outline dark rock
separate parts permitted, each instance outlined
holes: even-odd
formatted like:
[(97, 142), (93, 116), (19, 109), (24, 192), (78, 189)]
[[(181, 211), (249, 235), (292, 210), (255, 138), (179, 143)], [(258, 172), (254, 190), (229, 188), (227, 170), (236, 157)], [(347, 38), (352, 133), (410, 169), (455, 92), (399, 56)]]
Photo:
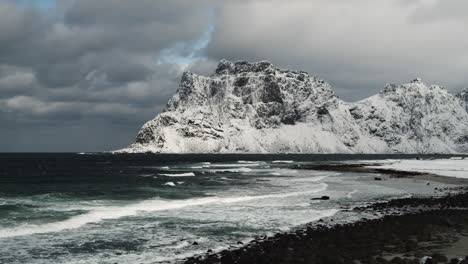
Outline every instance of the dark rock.
[(264, 103), (275, 102), (282, 104), (283, 102), (281, 91), (281, 90), (277, 82), (270, 77), (266, 77), (263, 92), (262, 100)]
[(395, 264), (405, 264), (405, 262), (400, 257), (397, 257), (393, 258), (390, 262), (390, 263)]
[(326, 106), (322, 106), (318, 108), (317, 111), (317, 115), (321, 116), (328, 115), (329, 115), (329, 112)]
[(430, 258), (426, 260), (424, 264), (437, 264), (437, 262), (431, 258)]
[(249, 78), (247, 77), (238, 77), (234, 83), (234, 85), (238, 87), (242, 87), (246, 85), (247, 85), (247, 84), (249, 80)]
[(431, 256), (433, 260), (437, 261), (438, 262), (447, 262), (448, 260), (448, 258), (444, 255), (437, 253), (436, 253)]
[(330, 197), (328, 196), (320, 196), (322, 197), (315, 198), (311, 198), (311, 200), (330, 200)]
[(195, 241), (195, 242), (192, 243), (192, 245), (199, 245), (199, 243)]
[(374, 180), (376, 181), (380, 181), (383, 179), (380, 177), (374, 177)]

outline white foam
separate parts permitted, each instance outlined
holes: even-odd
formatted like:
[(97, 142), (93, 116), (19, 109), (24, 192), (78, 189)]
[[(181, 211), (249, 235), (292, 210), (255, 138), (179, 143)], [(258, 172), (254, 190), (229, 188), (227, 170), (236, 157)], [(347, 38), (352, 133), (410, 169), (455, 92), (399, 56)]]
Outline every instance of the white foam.
[(201, 166), (193, 166), (189, 168), (196, 169), (203, 169), (203, 167)]
[(160, 169), (167, 170), (171, 169), (170, 168), (169, 166), (162, 166), (164, 167), (160, 167)]
[(241, 167), (241, 168), (225, 169), (213, 169), (209, 171), (211, 172), (249, 172), (253, 171), (253, 170), (249, 168)]
[(291, 160), (276, 160), (272, 161), (272, 163), (292, 163), (295, 161)]
[(245, 164), (253, 166), (257, 166), (264, 165), (267, 163), (263, 161), (250, 161), (240, 160), (236, 162), (240, 164)]
[(242, 165), (238, 164), (226, 163), (220, 164), (222, 163), (216, 163), (218, 164), (205, 165), (202, 167), (207, 168), (211, 168), (209, 167), (216, 168), (224, 168), (237, 167), (241, 166), (246, 167), (253, 167), (262, 165), (259, 163), (243, 163)]
[(187, 172), (189, 173), (182, 173), (166, 174), (157, 174), (161, 176), (176, 177), (192, 177), (196, 175), (192, 172)]
[[(296, 175), (300, 172), (297, 170), (281, 168), (274, 168), (272, 169), (258, 169), (254, 171), (259, 172), (261, 172), (266, 173), (270, 175), (279, 176), (298, 176)], [(310, 171), (301, 171), (303, 172), (307, 172), (307, 175), (310, 174)]]
[(172, 182), (167, 182), (163, 185), (171, 186), (175, 186), (176, 185)]
[(192, 244), (189, 241), (185, 240), (183, 241), (182, 241), (173, 246), (169, 246), (169, 248), (178, 249), (179, 249), (190, 246)]
[(87, 224), (96, 223), (105, 220), (114, 219), (136, 215), (142, 212), (149, 212), (169, 210), (174, 210), (192, 206), (198, 206), (212, 204), (226, 204), (244, 202), (259, 199), (271, 199), (291, 197), (310, 194), (320, 192), (327, 189), (327, 184), (321, 183), (311, 190), (303, 192), (295, 192), (271, 194), (252, 196), (226, 197), (215, 197), (197, 198), (182, 200), (170, 200), (156, 199), (146, 200), (135, 204), (124, 206), (104, 206), (81, 215), (73, 217), (68, 220), (39, 225), (34, 225), (28, 224), (17, 227), (0, 229), (0, 238), (23, 236), (41, 233), (48, 233), (59, 232), (65, 230), (79, 228)]
[(355, 189), (354, 190), (350, 192), (346, 195), (347, 197), (347, 198), (351, 199), (353, 194), (357, 192), (359, 190)]

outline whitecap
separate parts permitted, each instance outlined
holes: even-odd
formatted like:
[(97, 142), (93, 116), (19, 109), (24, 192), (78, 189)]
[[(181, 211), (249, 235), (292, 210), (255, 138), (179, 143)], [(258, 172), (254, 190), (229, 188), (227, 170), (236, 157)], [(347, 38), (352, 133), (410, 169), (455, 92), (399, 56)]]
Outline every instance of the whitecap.
[(355, 189), (354, 190), (350, 192), (346, 195), (348, 199), (349, 197), (349, 199), (352, 198), (352, 195), (358, 191), (359, 190)]
[(163, 185), (171, 186), (175, 186), (176, 185), (172, 182), (167, 182)]
[(263, 164), (266, 162), (260, 161), (252, 161), (240, 160), (238, 161), (237, 162), (237, 163), (246, 164), (256, 164), (261, 165), (259, 164)]
[(225, 169), (213, 169), (209, 171), (211, 172), (249, 172), (253, 171), (253, 170), (249, 168), (241, 167), (241, 168)]
[(176, 177), (192, 177), (196, 175), (192, 172), (188, 172), (186, 173), (182, 173), (166, 174), (157, 174), (161, 176)]
[(182, 241), (173, 246), (169, 246), (169, 248), (178, 249), (179, 249), (190, 246), (192, 244), (189, 241), (185, 240), (183, 241)]
[(272, 161), (272, 163), (292, 163), (295, 161), (291, 160), (276, 160)]
[(217, 163), (219, 164), (214, 164), (202, 166), (205, 168), (211, 168), (209, 167), (216, 168), (222, 168), (237, 167), (241, 166), (246, 167), (252, 167), (259, 166), (262, 164), (256, 163), (245, 163), (241, 165), (240, 164), (224, 163)]
[(50, 233), (79, 228), (87, 224), (96, 223), (105, 220), (114, 219), (136, 215), (142, 212), (148, 212), (170, 210), (180, 209), (192, 206), (198, 206), (210, 204), (226, 204), (244, 202), (259, 199), (267, 199), (292, 197), (296, 196), (312, 194), (326, 190), (328, 185), (324, 183), (320, 183), (313, 189), (303, 192), (278, 193), (253, 196), (223, 197), (213, 197), (195, 198), (183, 200), (174, 200), (152, 199), (143, 201), (135, 204), (123, 206), (103, 206), (86, 213), (79, 215), (63, 221), (37, 225), (28, 224), (16, 227), (0, 229), (0, 238), (12, 237), (30, 235), (40, 233)]

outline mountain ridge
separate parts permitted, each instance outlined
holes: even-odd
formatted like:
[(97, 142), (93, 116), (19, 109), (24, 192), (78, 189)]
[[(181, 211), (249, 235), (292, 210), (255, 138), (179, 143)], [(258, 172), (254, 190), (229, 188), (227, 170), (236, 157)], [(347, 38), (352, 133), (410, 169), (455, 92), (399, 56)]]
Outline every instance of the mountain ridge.
[(208, 153), (410, 153), (468, 153), (468, 131), (467, 96), (466, 89), (455, 96), (444, 88), (436, 85), (428, 86), (419, 78), (402, 85), (388, 84), (377, 94), (356, 102), (345, 102), (337, 97), (332, 88), (326, 81), (305, 72), (281, 69), (266, 61), (254, 62), (221, 60), (212, 76), (203, 76), (184, 71), (177, 93), (169, 100), (164, 110), (153, 119), (145, 124), (139, 132), (134, 143), (127, 148), (116, 152)]

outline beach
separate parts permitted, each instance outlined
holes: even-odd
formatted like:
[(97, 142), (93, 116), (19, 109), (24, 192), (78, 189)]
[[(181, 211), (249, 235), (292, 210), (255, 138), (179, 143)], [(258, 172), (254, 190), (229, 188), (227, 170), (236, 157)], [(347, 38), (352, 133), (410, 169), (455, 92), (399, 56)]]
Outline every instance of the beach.
[[(364, 215), (378, 215), (382, 216), (374, 219), (363, 218), (353, 223), (336, 223), (338, 216), (328, 220), (324, 219), (288, 233), (278, 233), (274, 236), (255, 239), (246, 245), (232, 250), (226, 250), (218, 254), (210, 254), (188, 259), (185, 263), (315, 263), (319, 264), (348, 263), (468, 263), (468, 188), (462, 187), (447, 189), (440, 189), (436, 187), (434, 192), (446, 193), (440, 197), (409, 198), (397, 199), (387, 202), (377, 203), (364, 207), (357, 207), (349, 210), (360, 212)], [(372, 173), (378, 172), (383, 175), (377, 181), (405, 177), (409, 177), (427, 180), (428, 186), (433, 182), (445, 182), (456, 183), (462, 186), (467, 184), (465, 177), (453, 178), (416, 170), (408, 172), (396, 170), (397, 165), (389, 169), (389, 165), (377, 166), (367, 166), (367, 164), (315, 165), (307, 168), (339, 171), (348, 170)], [(339, 213), (346, 217), (347, 212), (345, 210)], [(463, 167), (451, 166), (459, 171)]]

